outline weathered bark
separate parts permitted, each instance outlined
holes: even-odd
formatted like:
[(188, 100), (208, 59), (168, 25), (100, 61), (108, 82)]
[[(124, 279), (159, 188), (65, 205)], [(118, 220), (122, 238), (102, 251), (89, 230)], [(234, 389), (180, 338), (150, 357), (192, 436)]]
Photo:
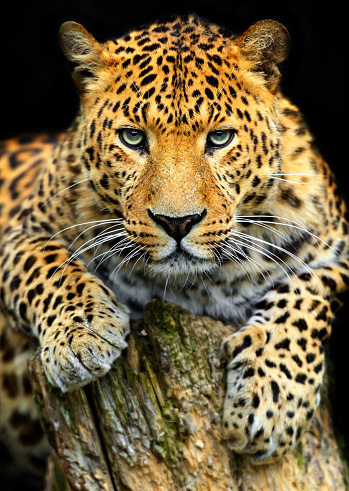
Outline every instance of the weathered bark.
[(221, 415), (224, 393), (224, 373), (216, 356), (221, 339), (233, 329), (207, 318), (199, 318), (173, 305), (153, 302), (148, 308), (143, 318), (134, 324), (128, 350), (115, 363), (111, 373), (84, 388), (65, 395), (46, 382), (38, 354), (33, 357), (29, 364), (32, 382), (48, 436), (55, 451), (50, 463), (46, 490), (115, 490), (150, 491), (193, 490), (197, 491), (260, 490), (346, 490), (347, 465), (341, 458), (333, 430), (325, 383), (321, 404), (311, 428), (298, 447), (279, 462), (271, 465), (252, 466), (246, 458), (231, 452), (221, 437)]

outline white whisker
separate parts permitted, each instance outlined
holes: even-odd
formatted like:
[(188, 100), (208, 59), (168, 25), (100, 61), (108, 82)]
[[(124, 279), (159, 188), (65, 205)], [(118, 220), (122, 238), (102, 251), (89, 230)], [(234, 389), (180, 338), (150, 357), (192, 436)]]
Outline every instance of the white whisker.
[[(286, 269), (284, 269), (278, 261), (271, 256), (273, 256), (280, 260), (287, 268), (288, 269), (294, 274), (294, 272), (290, 266), (273, 253), (264, 248), (264, 247), (257, 245), (254, 244), (254, 240), (255, 238), (253, 236), (252, 240), (246, 239), (247, 243), (242, 241), (243, 240), (236, 240), (234, 237), (234, 243), (238, 243), (245, 247), (258, 253), (266, 257), (277, 265), (284, 273), (290, 280), (292, 283), (292, 280), (289, 275)], [(251, 242), (254, 245), (250, 245)]]
[[(273, 225), (278, 225), (284, 227), (297, 229), (312, 237), (312, 238), (316, 240), (318, 246), (319, 241), (325, 246), (330, 249), (337, 255), (339, 254), (332, 247), (319, 237), (314, 234), (309, 230), (302, 226), (300, 223), (290, 219), (274, 215), (258, 215), (242, 216), (236, 216), (236, 223), (241, 223), (245, 222), (252, 223), (255, 225), (259, 225), (267, 223)], [(273, 217), (279, 220), (285, 220), (291, 223), (277, 222), (273, 221)], [(261, 218), (266, 218), (269, 220), (259, 220)], [(257, 218), (258, 220), (253, 220)]]
[[(233, 234), (253, 244), (254, 247), (248, 246), (250, 248), (264, 255), (275, 262), (285, 273), (291, 281), (292, 281), (287, 272), (278, 262), (279, 261), (295, 275), (296, 273), (292, 268), (292, 267), (279, 257), (261, 245), (255, 243), (256, 241), (267, 245), (279, 250), (283, 253), (287, 255), (299, 263), (313, 278), (322, 293), (324, 294), (322, 287), (312, 268), (311, 268), (299, 257), (282, 247), (262, 239), (260, 239), (250, 235), (234, 231)], [(273, 260), (271, 256), (277, 257), (277, 261)]]
[(101, 258), (99, 262), (96, 266), (95, 271), (105, 262), (107, 261), (113, 256), (117, 254), (121, 255), (124, 250), (131, 247), (133, 249), (134, 245), (127, 236), (126, 237), (124, 233), (124, 238), (112, 247), (106, 251), (93, 258), (93, 260), (95, 260)]
[(96, 237), (94, 237), (85, 242), (79, 248), (74, 251), (71, 257), (71, 258), (75, 259), (78, 256), (91, 249), (92, 248), (98, 247), (102, 244), (110, 241), (111, 240), (125, 235), (125, 231), (122, 231), (117, 234), (113, 233), (106, 236), (102, 238)]
[(170, 276), (170, 272), (169, 272), (166, 279), (164, 289), (163, 297), (163, 301), (166, 301), (166, 293), (169, 280)]
[[(135, 99), (136, 99), (139, 104), (141, 104), (141, 101), (143, 98), (137, 86), (133, 81), (131, 85), (132, 86), (134, 86), (136, 90), (138, 95), (141, 99), (141, 100), (138, 99), (133, 92), (129, 86), (124, 82), (124, 83), (126, 87), (130, 92)], [(123, 72), (123, 73), (130, 81), (131, 83), (131, 80), (127, 73)]]
[(117, 222), (121, 222), (122, 221), (121, 217), (116, 219), (98, 220), (86, 222), (84, 222), (72, 225), (63, 229), (56, 233), (49, 239), (45, 245), (45, 248), (49, 243), (50, 241), (60, 234), (65, 232), (66, 231), (76, 227), (80, 227), (85, 225), (96, 224), (89, 228), (92, 228), (97, 227), (107, 223), (111, 223), (117, 221)]
[[(227, 240), (225, 243), (225, 247), (227, 247), (234, 253), (241, 255), (249, 262), (253, 269), (253, 270), (258, 272), (265, 280), (269, 285), (269, 279), (271, 279), (272, 284), (273, 282), (270, 274), (257, 260), (253, 259), (247, 255), (236, 241), (230, 236), (226, 236)], [(225, 253), (229, 257), (234, 260), (235, 263), (240, 265), (240, 266), (245, 272), (248, 278), (251, 285), (253, 284), (253, 279), (250, 273), (243, 262), (239, 257), (235, 256), (223, 249)], [(269, 277), (268, 280), (263, 273), (260, 268), (264, 270)], [(233, 241), (234, 246), (238, 246), (236, 248), (232, 246), (231, 241)]]
[[(320, 182), (317, 180), (312, 181), (308, 181), (304, 182), (287, 179), (279, 177), (274, 177), (272, 174), (270, 177), (275, 180), (277, 180), (292, 183), (290, 184), (304, 185), (315, 184)], [(312, 177), (316, 177), (318, 176), (314, 176)]]
[[(94, 237), (90, 239), (86, 243), (90, 242), (95, 240), (96, 241), (104, 236), (110, 236), (111, 234), (110, 229), (111, 229), (117, 226), (118, 226), (122, 225), (120, 224), (116, 225), (112, 225), (106, 229), (107, 230), (102, 231)], [(86, 229), (79, 234), (71, 243), (68, 248), (69, 251), (72, 248), (74, 244), (80, 237), (86, 233), (91, 229), (96, 227), (95, 225)], [(119, 231), (124, 230), (123, 226), (118, 229), (114, 230), (115, 231)]]
[[(144, 253), (140, 255), (140, 256), (135, 262), (132, 268), (131, 267), (130, 275), (132, 274), (133, 270), (137, 264), (139, 260), (145, 257), (147, 252), (146, 250), (145, 252), (142, 252)], [(141, 249), (142, 251), (142, 246)]]
[(42, 208), (49, 203), (49, 202), (62, 193), (84, 182), (89, 181), (89, 178), (87, 178), (82, 180), (81, 180), (67, 187), (60, 191), (50, 198), (44, 203), (39, 207)]
[(122, 259), (121, 263), (114, 268), (111, 272), (109, 276), (110, 281), (112, 279), (111, 278), (114, 274), (114, 283), (115, 283), (117, 275), (118, 275), (120, 270), (125, 264), (127, 265), (134, 257), (138, 255), (138, 253), (142, 250), (142, 246), (136, 246)]

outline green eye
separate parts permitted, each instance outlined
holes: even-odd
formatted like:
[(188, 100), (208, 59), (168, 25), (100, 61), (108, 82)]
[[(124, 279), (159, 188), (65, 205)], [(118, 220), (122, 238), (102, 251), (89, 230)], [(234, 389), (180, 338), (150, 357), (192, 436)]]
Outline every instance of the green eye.
[(127, 146), (134, 148), (139, 148), (144, 146), (146, 139), (145, 140), (145, 135), (142, 131), (134, 129), (127, 128), (120, 130), (119, 134), (121, 141)]
[(234, 136), (234, 131), (232, 130), (218, 130), (216, 131), (210, 132), (207, 137), (207, 143), (209, 147), (214, 148), (218, 148), (223, 147), (229, 144), (232, 140)]

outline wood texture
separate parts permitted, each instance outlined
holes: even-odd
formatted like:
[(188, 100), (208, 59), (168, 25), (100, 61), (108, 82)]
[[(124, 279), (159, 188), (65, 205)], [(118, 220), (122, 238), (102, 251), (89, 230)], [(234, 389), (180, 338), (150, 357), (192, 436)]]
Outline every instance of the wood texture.
[(65, 395), (46, 382), (38, 353), (29, 362), (31, 378), (46, 431), (55, 450), (49, 466), (46, 489), (54, 491), (78, 490), (187, 491), (304, 490), (345, 490), (348, 476), (347, 463), (340, 458), (340, 452), (334, 434), (325, 382), (321, 403), (311, 428), (296, 449), (275, 464), (252, 466), (247, 459), (230, 451), (228, 444), (221, 439), (221, 415), (224, 393), (224, 371), (220, 365), (217, 353), (222, 338), (232, 331), (231, 327), (207, 318), (199, 318), (178, 307), (154, 301), (148, 307), (144, 317), (133, 325), (128, 348), (109, 374), (86, 387)]

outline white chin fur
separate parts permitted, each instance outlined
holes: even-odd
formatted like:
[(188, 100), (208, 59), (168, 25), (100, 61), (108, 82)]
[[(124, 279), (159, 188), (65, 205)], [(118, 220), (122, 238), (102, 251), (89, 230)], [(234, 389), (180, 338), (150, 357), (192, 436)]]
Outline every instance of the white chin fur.
[(164, 278), (183, 277), (194, 276), (199, 274), (212, 272), (213, 270), (217, 268), (217, 264), (212, 261), (207, 261), (193, 257), (189, 257), (184, 255), (176, 254), (166, 259), (161, 260), (163, 261), (157, 261), (147, 264), (147, 274), (151, 276), (160, 276)]

